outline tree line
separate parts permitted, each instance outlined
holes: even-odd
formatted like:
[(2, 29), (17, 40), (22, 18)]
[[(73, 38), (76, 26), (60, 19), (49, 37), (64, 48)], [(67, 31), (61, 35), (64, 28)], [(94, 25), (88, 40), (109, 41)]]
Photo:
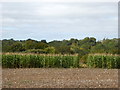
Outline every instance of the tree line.
[(85, 38), (80, 40), (72, 38), (69, 40), (64, 40), (60, 41), (54, 40), (50, 42), (48, 42), (45, 40), (38, 41), (36, 40), (31, 39), (23, 40), (6, 39), (1, 40), (2, 42), (2, 52), (17, 52), (32, 53), (49, 54), (77, 54), (82, 55), (80, 56), (86, 55), (90, 53), (104, 53), (115, 54), (119, 54), (119, 41), (120, 39), (116, 38), (110, 39), (105, 39), (98, 41), (96, 41), (96, 38), (92, 37), (87, 37)]

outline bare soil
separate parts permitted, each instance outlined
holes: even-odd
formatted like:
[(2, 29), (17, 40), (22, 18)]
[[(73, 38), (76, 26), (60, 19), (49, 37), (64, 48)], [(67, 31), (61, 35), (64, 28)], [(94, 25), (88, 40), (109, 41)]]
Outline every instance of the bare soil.
[(73, 68), (67, 69), (61, 68), (28, 68), (24, 69), (3, 69), (2, 72), (2, 87), (5, 88), (117, 88), (118, 86), (118, 70), (116, 69), (96, 69), (78, 68)]

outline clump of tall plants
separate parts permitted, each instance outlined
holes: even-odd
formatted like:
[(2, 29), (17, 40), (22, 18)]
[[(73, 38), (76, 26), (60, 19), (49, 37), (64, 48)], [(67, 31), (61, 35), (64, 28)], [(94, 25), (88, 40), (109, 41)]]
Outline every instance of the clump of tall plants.
[(120, 56), (118, 55), (104, 54), (89, 54), (87, 60), (87, 66), (91, 68), (120, 68)]

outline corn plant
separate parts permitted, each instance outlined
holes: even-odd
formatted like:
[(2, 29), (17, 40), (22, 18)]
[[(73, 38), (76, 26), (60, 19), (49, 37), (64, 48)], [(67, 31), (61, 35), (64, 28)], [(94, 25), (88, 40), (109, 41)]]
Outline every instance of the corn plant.
[(79, 67), (79, 61), (78, 56), (74, 55), (76, 56), (72, 55), (38, 55), (34, 54), (36, 55), (32, 54), (3, 54), (2, 57), (2, 67), (5, 68), (68, 68), (72, 67), (74, 68)]
[(100, 54), (94, 55), (90, 54), (88, 57), (87, 62), (88, 67), (95, 68), (120, 68), (120, 56), (118, 55), (98, 55)]

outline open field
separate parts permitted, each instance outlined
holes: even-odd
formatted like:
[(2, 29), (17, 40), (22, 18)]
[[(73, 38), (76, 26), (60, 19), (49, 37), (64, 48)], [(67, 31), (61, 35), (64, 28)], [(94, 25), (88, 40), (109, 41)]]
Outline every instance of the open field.
[(67, 69), (61, 68), (27, 68), (23, 69), (3, 69), (2, 73), (3, 77), (3, 88), (37, 88), (117, 88), (118, 86), (118, 69), (97, 69), (79, 68), (71, 68)]

